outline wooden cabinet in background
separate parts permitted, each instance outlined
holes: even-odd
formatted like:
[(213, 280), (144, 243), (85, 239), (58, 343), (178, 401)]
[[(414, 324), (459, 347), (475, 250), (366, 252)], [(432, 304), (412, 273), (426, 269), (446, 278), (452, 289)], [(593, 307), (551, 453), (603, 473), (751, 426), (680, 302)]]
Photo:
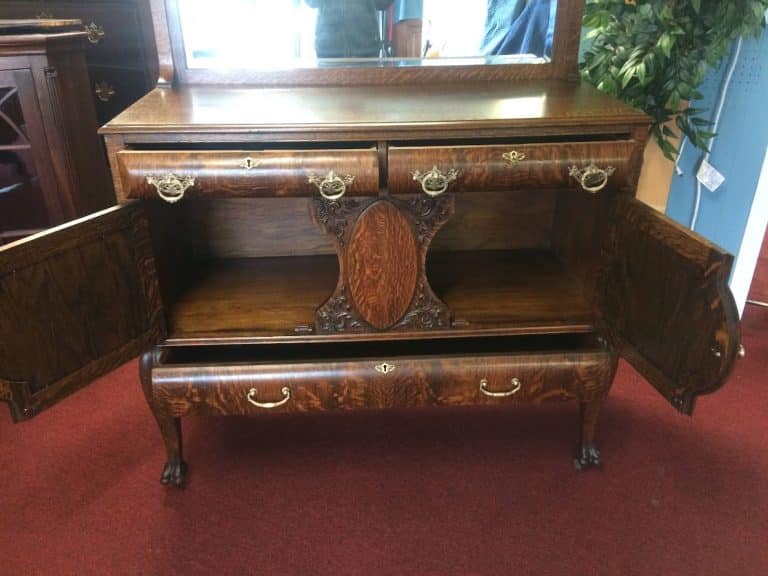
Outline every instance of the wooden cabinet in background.
[(48, 227), (59, 224), (104, 208), (114, 203), (114, 194), (109, 177), (102, 143), (97, 134), (98, 127), (88, 87), (88, 80), (83, 51), (86, 34), (77, 20), (0, 21), (0, 244)]
[(148, 0), (82, 0), (78, 1), (50, 0), (10, 1), (0, 0), (0, 19), (31, 18), (79, 19), (86, 34), (85, 55), (88, 68), (90, 92), (99, 124), (104, 124), (153, 88), (157, 80), (157, 59)]

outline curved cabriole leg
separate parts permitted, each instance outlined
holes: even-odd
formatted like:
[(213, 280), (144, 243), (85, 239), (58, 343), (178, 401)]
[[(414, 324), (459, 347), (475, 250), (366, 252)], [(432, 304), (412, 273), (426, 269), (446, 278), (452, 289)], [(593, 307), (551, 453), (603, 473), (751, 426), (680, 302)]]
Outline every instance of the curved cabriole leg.
[(603, 398), (598, 398), (588, 401), (580, 401), (580, 421), (581, 431), (580, 442), (574, 462), (574, 467), (578, 470), (585, 470), (591, 468), (596, 468), (600, 466), (600, 453), (594, 441), (595, 431), (597, 421)]
[(180, 418), (174, 417), (162, 411), (153, 401), (151, 374), (152, 367), (160, 363), (164, 352), (160, 349), (156, 348), (142, 354), (140, 361), (140, 377), (144, 394), (148, 404), (158, 424), (166, 448), (167, 460), (161, 476), (161, 484), (182, 487), (186, 480), (187, 466), (182, 457), (182, 447), (181, 424)]

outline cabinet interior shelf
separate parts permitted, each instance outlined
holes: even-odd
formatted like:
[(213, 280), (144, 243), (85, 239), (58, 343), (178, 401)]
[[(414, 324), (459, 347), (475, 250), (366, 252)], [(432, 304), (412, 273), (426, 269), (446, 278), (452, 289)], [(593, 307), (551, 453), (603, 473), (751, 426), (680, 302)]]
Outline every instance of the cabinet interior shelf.
[[(360, 334), (314, 334), (298, 327), (313, 327), (315, 311), (333, 292), (338, 278), (337, 255), (318, 255), (271, 258), (239, 258), (212, 260), (201, 266), (192, 267), (196, 272), (184, 279), (183, 286), (169, 310), (169, 345), (315, 341), (360, 339)], [(553, 253), (546, 250), (437, 252), (428, 256), (427, 275), (434, 292), (445, 301), (451, 311), (454, 324), (450, 329), (398, 335), (392, 332), (372, 332), (362, 337), (370, 340), (421, 337), (440, 338), (461, 336), (576, 333), (591, 332), (594, 327), (592, 311), (578, 282), (567, 272)]]

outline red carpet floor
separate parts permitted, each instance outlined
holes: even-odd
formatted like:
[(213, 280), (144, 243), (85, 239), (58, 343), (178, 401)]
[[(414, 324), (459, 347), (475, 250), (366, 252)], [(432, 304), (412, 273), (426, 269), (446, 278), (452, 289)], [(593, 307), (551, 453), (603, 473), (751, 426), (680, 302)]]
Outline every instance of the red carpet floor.
[(768, 311), (749, 307), (744, 318), (747, 358), (739, 363), (730, 382), (718, 394), (700, 399), (694, 418), (680, 416), (628, 367), (623, 364), (603, 414), (599, 435), (606, 463), (602, 471), (583, 474), (573, 471), (569, 459), (576, 426), (576, 408), (570, 404), (486, 410), (466, 409), (262, 419), (187, 419), (185, 429), (191, 483), (185, 491), (166, 490), (158, 483), (163, 457), (159, 434), (140, 393), (136, 363), (130, 363), (29, 422), (12, 426), (7, 410), (0, 414), (0, 575), (205, 574), (371, 574), (766, 575), (768, 569)]

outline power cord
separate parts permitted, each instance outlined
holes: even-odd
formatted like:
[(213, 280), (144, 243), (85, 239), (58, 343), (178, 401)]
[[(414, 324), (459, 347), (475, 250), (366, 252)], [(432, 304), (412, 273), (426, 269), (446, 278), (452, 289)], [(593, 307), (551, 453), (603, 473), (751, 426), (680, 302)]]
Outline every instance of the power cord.
[[(742, 38), (739, 37), (721, 90), (712, 128), (712, 132), (717, 133), (719, 126), (722, 113), (735, 69), (738, 62), (742, 46)], [(691, 219), (690, 229), (694, 231), (698, 219), (702, 193), (702, 184), (697, 175), (695, 179), (696, 187), (696, 191), (693, 214)], [(698, 167), (708, 164), (711, 154), (712, 146), (710, 145)]]

